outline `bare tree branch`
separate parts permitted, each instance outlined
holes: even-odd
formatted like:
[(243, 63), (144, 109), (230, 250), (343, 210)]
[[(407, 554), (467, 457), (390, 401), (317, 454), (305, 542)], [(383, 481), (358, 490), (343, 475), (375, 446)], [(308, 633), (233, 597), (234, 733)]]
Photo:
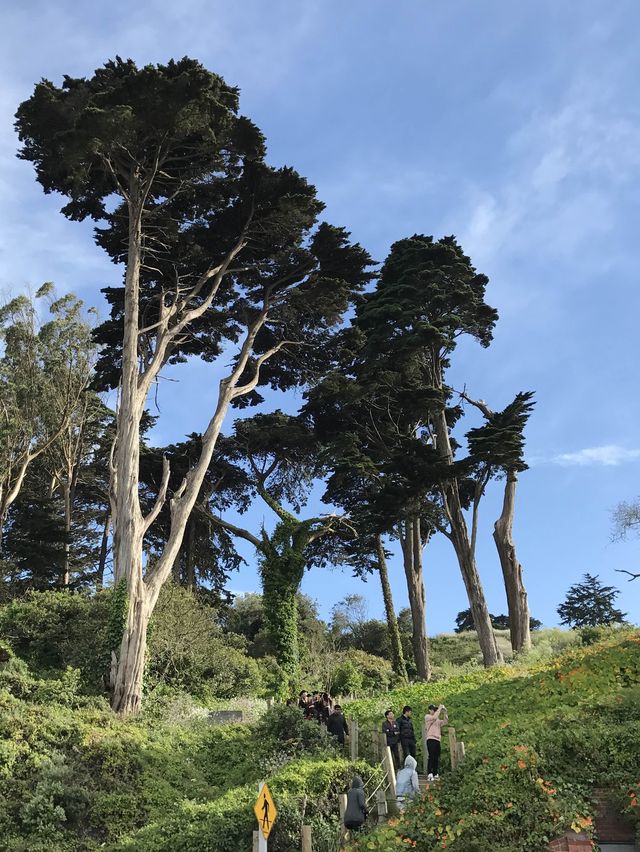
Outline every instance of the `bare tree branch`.
[(144, 533), (146, 533), (158, 516), (166, 501), (166, 496), (169, 482), (170, 472), (170, 464), (167, 456), (163, 454), (162, 467), (162, 476), (160, 488), (154, 505), (152, 509), (143, 521), (143, 525)]

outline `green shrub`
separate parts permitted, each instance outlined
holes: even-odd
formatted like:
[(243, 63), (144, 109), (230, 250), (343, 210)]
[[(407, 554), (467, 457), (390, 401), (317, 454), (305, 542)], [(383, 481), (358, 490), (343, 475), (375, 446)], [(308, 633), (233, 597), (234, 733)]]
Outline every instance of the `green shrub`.
[(338, 661), (330, 675), (331, 689), (334, 694), (369, 694), (376, 692), (388, 690), (394, 678), (393, 670), (390, 662), (374, 655), (358, 650), (351, 650), (337, 655)]
[(321, 753), (333, 749), (333, 742), (328, 739), (326, 728), (315, 721), (305, 720), (299, 708), (295, 706), (275, 705), (267, 710), (255, 727), (256, 738), (260, 755), (279, 753), (292, 757), (295, 755)]
[[(253, 808), (259, 787), (256, 782), (230, 789), (214, 801), (202, 805), (186, 801), (163, 819), (136, 832), (113, 846), (112, 851), (144, 850), (148, 852), (237, 852), (251, 847), (252, 832), (256, 824)], [(365, 764), (350, 765), (345, 759), (323, 760), (308, 758), (293, 761), (268, 780), (279, 814), (269, 841), (270, 852), (288, 852), (299, 847), (302, 821), (309, 822), (324, 833), (333, 831), (336, 841), (339, 830), (335, 809), (338, 795), (346, 790), (354, 772), (371, 776), (371, 769)]]
[(84, 684), (93, 691), (103, 691), (103, 675), (107, 672), (110, 653), (107, 642), (107, 622), (111, 592), (106, 590), (92, 597), (79, 593), (46, 591), (29, 593), (24, 599), (16, 600), (0, 608), (0, 636), (9, 642), (16, 654), (27, 663), (34, 673), (46, 675), (56, 671), (63, 671), (69, 666), (79, 670)]
[[(610, 784), (614, 790), (625, 790), (630, 813), (640, 762), (640, 746), (637, 735), (640, 718), (640, 634), (618, 632), (596, 645), (569, 650), (559, 658), (526, 671), (518, 668), (493, 669), (434, 684), (416, 685), (386, 697), (391, 706), (405, 702), (414, 706), (414, 716), (421, 717), (428, 703), (442, 701), (447, 705), (452, 723), (467, 746), (467, 757), (461, 771), (446, 773), (438, 787), (417, 803), (396, 825), (391, 824), (349, 848), (355, 850), (386, 850), (405, 843), (427, 852), (446, 848), (454, 852), (491, 849), (507, 852), (538, 852), (567, 829), (592, 831), (591, 786)], [(364, 722), (379, 702), (357, 702), (349, 705), (349, 712)]]

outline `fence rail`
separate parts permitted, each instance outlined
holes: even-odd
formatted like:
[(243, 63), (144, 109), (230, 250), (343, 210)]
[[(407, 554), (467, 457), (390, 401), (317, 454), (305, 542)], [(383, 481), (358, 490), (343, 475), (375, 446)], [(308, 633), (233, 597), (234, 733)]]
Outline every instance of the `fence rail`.
[[(386, 742), (386, 735), (373, 724), (360, 724), (356, 719), (348, 719), (349, 732), (347, 739), (349, 757), (354, 762), (361, 758), (365, 759), (378, 769), (364, 779), (365, 797), (367, 810), (373, 813), (374, 807), (378, 823), (386, 822), (389, 814), (389, 803), (395, 809), (396, 795), (396, 769), (391, 751)], [(465, 754), (464, 742), (458, 741), (455, 728), (449, 725), (448, 730), (449, 755), (451, 770), (457, 769), (464, 760)], [(339, 795), (340, 830), (336, 834), (336, 850), (340, 847), (345, 834), (344, 818), (347, 802), (347, 793)], [(303, 825), (301, 831), (301, 852), (313, 852), (312, 829), (311, 825)], [(426, 731), (423, 723), (421, 734), (423, 772), (426, 773), (428, 756), (426, 745)], [(258, 850), (258, 832), (254, 830), (253, 841), (253, 849)]]

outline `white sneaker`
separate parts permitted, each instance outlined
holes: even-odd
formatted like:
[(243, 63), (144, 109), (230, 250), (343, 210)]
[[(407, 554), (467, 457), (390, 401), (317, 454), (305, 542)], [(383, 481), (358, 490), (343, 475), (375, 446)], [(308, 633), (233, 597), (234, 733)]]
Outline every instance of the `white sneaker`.
[(427, 781), (429, 781), (429, 782), (434, 780), (434, 777), (432, 773), (429, 773), (427, 776)]
[(440, 778), (440, 777), (437, 773), (436, 775), (432, 777), (434, 778), (431, 780), (439, 780)]

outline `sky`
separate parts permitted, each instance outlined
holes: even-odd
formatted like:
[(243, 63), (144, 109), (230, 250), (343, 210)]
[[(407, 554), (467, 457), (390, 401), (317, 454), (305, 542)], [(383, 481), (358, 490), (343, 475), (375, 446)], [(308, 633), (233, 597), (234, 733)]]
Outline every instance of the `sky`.
[[(93, 243), (90, 224), (67, 222), (60, 213), (61, 198), (44, 195), (29, 164), (17, 160), (12, 115), (42, 77), (61, 84), (63, 75), (86, 76), (116, 54), (145, 65), (190, 55), (241, 89), (241, 108), (266, 134), (271, 164), (293, 166), (317, 186), (327, 220), (344, 227), (381, 262), (394, 241), (414, 233), (456, 235), (478, 269), (490, 277), (487, 299), (501, 314), (490, 349), (461, 344), (449, 380), (498, 410), (520, 390), (535, 390), (537, 405), (526, 432), (529, 468), (519, 483), (515, 536), (533, 615), (552, 627), (568, 587), (588, 571), (622, 590), (618, 603), (632, 622), (640, 623), (640, 580), (631, 583), (615, 569), (640, 570), (640, 541), (611, 543), (611, 512), (617, 503), (640, 495), (640, 400), (638, 376), (638, 245), (640, 154), (640, 53), (637, 41), (640, 11), (637, 1), (465, 0), (349, 0), (201, 0), (89, 3), (26, 0), (4, 5), (0, 48), (0, 290), (4, 297), (52, 280), (60, 292), (72, 290), (107, 315), (99, 288), (120, 283), (121, 275)], [(195, 363), (168, 373), (159, 390), (160, 417), (152, 440), (164, 444), (205, 426), (214, 404), (216, 367)], [(428, 633), (452, 630), (456, 613), (468, 606), (450, 543), (436, 538), (424, 550)], [(383, 615), (382, 598), (375, 576), (364, 583), (337, 569), (307, 573), (302, 589), (316, 599), (324, 617), (345, 594), (364, 594), (370, 618)], [(490, 485), (482, 509), (477, 561), (492, 613), (505, 612), (504, 590), (491, 530), (500, 509), (501, 485)], [(243, 592), (259, 589), (254, 553), (244, 549), (248, 564), (230, 579), (232, 589)], [(401, 562), (395, 554), (390, 565), (397, 609), (407, 603)], [(249, 525), (272, 524), (267, 510), (258, 507), (242, 520)], [(315, 492), (307, 511), (322, 511)], [(293, 410), (299, 399), (273, 402)]]

